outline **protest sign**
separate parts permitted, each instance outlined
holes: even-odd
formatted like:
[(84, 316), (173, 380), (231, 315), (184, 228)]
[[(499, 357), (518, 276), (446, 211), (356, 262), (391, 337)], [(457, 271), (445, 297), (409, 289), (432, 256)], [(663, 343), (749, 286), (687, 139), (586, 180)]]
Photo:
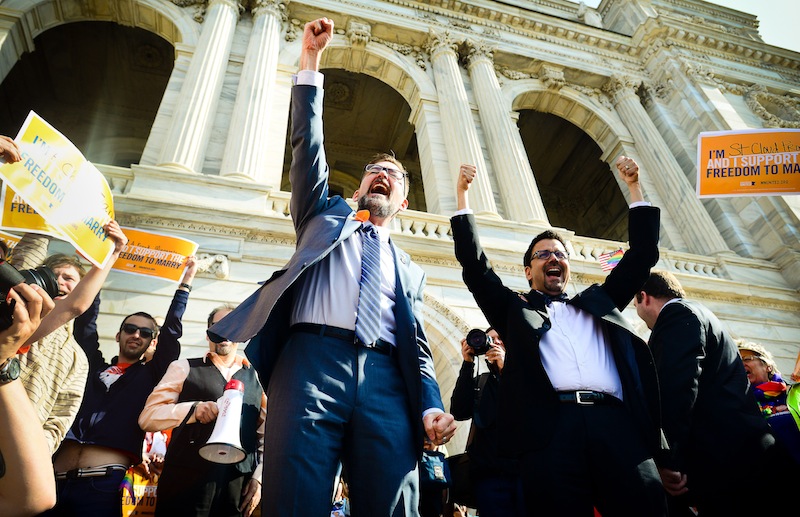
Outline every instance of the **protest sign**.
[(157, 497), (157, 481), (152, 480), (144, 476), (139, 472), (137, 467), (131, 467), (123, 480), (122, 489), (122, 514), (124, 517), (139, 516), (151, 516), (155, 514), (155, 509)]
[(0, 177), (51, 226), (95, 266), (103, 267), (111, 255), (115, 243), (104, 233), (103, 226), (114, 218), (112, 194), (104, 177), (80, 152), (68, 139), (31, 110), (16, 138), (22, 158), (19, 162), (0, 166)]
[(744, 130), (701, 133), (698, 138), (697, 181), (697, 194), (699, 198), (714, 197), (783, 195), (800, 193), (800, 130), (786, 129), (765, 129), (761, 130)]
[(2, 206), (2, 213), (0, 213), (0, 227), (5, 229), (49, 235), (63, 240), (63, 238), (56, 229), (47, 224), (42, 216), (37, 213), (22, 197), (18, 195), (7, 185), (3, 185), (2, 191), (0, 194), (0, 206)]
[(8, 249), (8, 254), (10, 255), (16, 245), (20, 241), (21, 237), (11, 234), (6, 232), (0, 231), (0, 240), (7, 245)]
[(128, 243), (123, 249), (113, 266), (114, 269), (125, 272), (179, 281), (185, 268), (185, 258), (196, 253), (198, 244), (190, 240), (132, 228), (122, 228), (128, 239)]

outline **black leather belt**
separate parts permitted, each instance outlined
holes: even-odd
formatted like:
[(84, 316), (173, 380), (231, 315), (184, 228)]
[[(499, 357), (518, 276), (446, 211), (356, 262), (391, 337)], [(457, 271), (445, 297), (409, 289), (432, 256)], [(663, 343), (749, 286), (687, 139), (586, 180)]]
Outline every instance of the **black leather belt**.
[(588, 390), (578, 390), (574, 391), (567, 391), (557, 392), (560, 403), (572, 403), (580, 405), (622, 405), (622, 401), (616, 397), (605, 393)]
[(315, 334), (321, 336), (331, 337), (373, 350), (384, 355), (393, 356), (395, 352), (395, 346), (388, 342), (381, 339), (376, 340), (374, 343), (368, 344), (363, 342), (357, 338), (354, 331), (333, 326), (310, 323), (300, 323), (291, 325), (290, 332), (301, 332)]
[(73, 469), (65, 472), (56, 473), (56, 479), (61, 480), (92, 477), (102, 477), (110, 475), (114, 472), (121, 471), (127, 471), (128, 467), (121, 464), (111, 464), (94, 467)]

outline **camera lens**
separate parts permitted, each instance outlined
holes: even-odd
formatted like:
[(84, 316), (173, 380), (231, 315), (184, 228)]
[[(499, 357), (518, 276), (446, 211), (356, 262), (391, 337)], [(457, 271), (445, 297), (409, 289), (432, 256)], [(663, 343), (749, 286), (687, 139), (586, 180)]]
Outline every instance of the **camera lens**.
[(40, 266), (36, 268), (27, 270), (21, 270), (20, 273), (25, 280), (25, 283), (32, 285), (37, 285), (45, 291), (52, 299), (59, 295), (59, 291), (58, 282), (56, 277), (52, 270), (45, 266)]
[(472, 348), (475, 355), (481, 355), (487, 352), (491, 347), (492, 340), (482, 329), (472, 329), (467, 333), (466, 340), (467, 344)]

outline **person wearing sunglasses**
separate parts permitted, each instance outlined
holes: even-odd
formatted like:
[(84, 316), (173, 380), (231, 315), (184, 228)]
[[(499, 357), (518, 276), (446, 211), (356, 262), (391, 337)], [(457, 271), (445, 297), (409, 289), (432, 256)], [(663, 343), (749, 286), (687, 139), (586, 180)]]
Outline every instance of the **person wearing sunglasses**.
[[(240, 515), (250, 517), (258, 505), (261, 497), (262, 458), (264, 446), (264, 424), (266, 413), (266, 398), (256, 372), (247, 359), (237, 354), (239, 343), (230, 342), (214, 343), (209, 340), (209, 351), (202, 357), (178, 360), (172, 363), (164, 376), (148, 398), (139, 420), (139, 425), (146, 431), (174, 429), (158, 483), (158, 494), (155, 510), (155, 516), (192, 515), (196, 517), (212, 517), (218, 515)], [(218, 403), (232, 379), (238, 381), (243, 387), (242, 409), (237, 426), (243, 451), (241, 461), (231, 464), (208, 461), (201, 456), (199, 450), (209, 441), (221, 412), (225, 408)], [(236, 307), (226, 304), (213, 309), (207, 319), (208, 327), (226, 317)]]
[(621, 312), (633, 298), (658, 259), (660, 210), (645, 202), (639, 179), (639, 168), (633, 159), (622, 156), (614, 163), (630, 193), (629, 230), (630, 248), (602, 284), (593, 285), (569, 299), (566, 294), (571, 274), (571, 258), (565, 239), (550, 229), (534, 237), (523, 256), (524, 273), (531, 290), (523, 294), (506, 287), (491, 266), (480, 244), (476, 223), (468, 202), (468, 189), (479, 171), (472, 165), (461, 165), (456, 181), (457, 210), (451, 221), (456, 257), (462, 266), (464, 281), (489, 322), (505, 340), (506, 356), (500, 387), (498, 426), (506, 432), (498, 450), (504, 456), (517, 458), (530, 514), (542, 515), (592, 516), (595, 506), (604, 517), (666, 515), (666, 499), (653, 456), (661, 448), (657, 380), (650, 350)]
[[(121, 506), (120, 485), (128, 468), (142, 461), (142, 445), (145, 434), (138, 424), (138, 418), (149, 395), (161, 379), (171, 363), (179, 357), (181, 348), (178, 340), (182, 335), (182, 320), (197, 267), (194, 256), (186, 258), (186, 268), (168, 311), (161, 330), (152, 315), (145, 312), (137, 312), (124, 317), (115, 338), (119, 347), (118, 356), (89, 373), (83, 402), (70, 430), (54, 458), (58, 498), (56, 506), (44, 515), (68, 515), (119, 516), (122, 510)], [(157, 340), (157, 346), (151, 360), (145, 361), (143, 357), (149, 346)]]

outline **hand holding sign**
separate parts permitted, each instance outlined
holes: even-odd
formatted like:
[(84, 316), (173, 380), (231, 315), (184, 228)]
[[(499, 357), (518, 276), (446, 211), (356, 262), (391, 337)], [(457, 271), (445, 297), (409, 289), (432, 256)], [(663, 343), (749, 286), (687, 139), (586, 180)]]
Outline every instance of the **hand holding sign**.
[(19, 161), (21, 158), (19, 147), (10, 137), (0, 135), (0, 155), (6, 163), (13, 163)]
[(88, 260), (97, 267), (103, 267), (110, 258), (113, 251), (113, 243), (109, 241), (103, 229), (106, 223), (114, 218), (113, 199), (110, 189), (102, 174), (93, 166), (69, 140), (35, 113), (30, 111), (14, 143), (0, 137), (0, 151), (14, 162), (0, 166), (0, 177), (53, 229), (57, 236), (68, 241)]
[(114, 243), (114, 250), (112, 253), (117, 255), (124, 249), (128, 242), (128, 239), (117, 222), (118, 221), (112, 220), (103, 227), (106, 234)]

